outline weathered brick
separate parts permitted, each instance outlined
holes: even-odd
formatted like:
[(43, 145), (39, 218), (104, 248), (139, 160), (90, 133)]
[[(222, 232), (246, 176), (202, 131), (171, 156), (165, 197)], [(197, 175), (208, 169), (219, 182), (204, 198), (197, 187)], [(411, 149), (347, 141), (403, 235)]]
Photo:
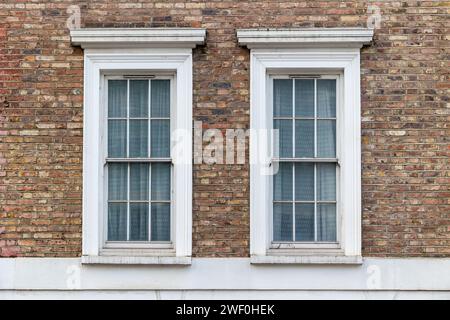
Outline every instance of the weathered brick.
[[(194, 120), (202, 120), (204, 128), (231, 129), (249, 127), (249, 54), (248, 49), (237, 47), (236, 28), (341, 27), (367, 26), (367, 6), (375, 4), (380, 7), (381, 27), (375, 30), (374, 44), (362, 49), (361, 64), (362, 130), (362, 191), (363, 255), (368, 256), (450, 256), (450, 211), (449, 126), (448, 29), (449, 5), (448, 1), (311, 1), (190, 1), (168, 0), (110, 1), (85, 1), (81, 6), (81, 22), (84, 27), (202, 27), (208, 29), (207, 45), (194, 49)], [(66, 25), (67, 14), (65, 8), (77, 2), (66, 0), (55, 3), (37, 0), (32, 3), (19, 3), (14, 0), (3, 0), (0, 7), (0, 256), (79, 256), (81, 252), (82, 126), (83, 50), (71, 46)], [(249, 256), (249, 165), (194, 165), (193, 234), (193, 255), (198, 256)]]

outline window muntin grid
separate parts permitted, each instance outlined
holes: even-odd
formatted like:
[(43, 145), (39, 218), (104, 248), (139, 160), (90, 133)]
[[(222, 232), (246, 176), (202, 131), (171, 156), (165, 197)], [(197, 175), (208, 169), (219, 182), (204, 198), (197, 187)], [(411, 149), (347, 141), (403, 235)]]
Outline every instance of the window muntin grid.
[(134, 242), (169, 243), (171, 239), (171, 179), (172, 173), (170, 151), (170, 135), (171, 77), (160, 77), (153, 79), (126, 79), (119, 77), (112, 77), (107, 80), (107, 138), (108, 142), (106, 163), (107, 169), (107, 194), (106, 239), (107, 243), (124, 242), (130, 243)]
[(272, 77), (273, 128), (279, 130), (279, 156), (273, 160), (279, 163), (278, 173), (273, 177), (272, 243), (312, 242), (316, 243), (337, 242), (337, 172), (338, 168), (336, 131), (337, 115), (337, 77), (324, 76), (311, 78), (304, 77), (300, 79), (284, 77)]

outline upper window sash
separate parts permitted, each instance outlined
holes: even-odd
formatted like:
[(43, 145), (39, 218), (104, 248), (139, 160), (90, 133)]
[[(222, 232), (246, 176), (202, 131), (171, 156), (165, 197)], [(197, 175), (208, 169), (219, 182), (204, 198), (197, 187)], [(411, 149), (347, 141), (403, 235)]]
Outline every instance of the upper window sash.
[[(147, 120), (150, 122), (148, 126), (148, 140), (147, 144), (148, 148), (147, 152), (147, 156), (131, 156), (129, 150), (130, 145), (127, 139), (127, 156), (118, 157), (110, 156), (108, 152), (108, 143), (107, 141), (104, 147), (104, 162), (168, 162), (172, 163), (171, 151), (172, 149), (172, 144), (170, 141), (169, 150), (170, 153), (166, 156), (152, 156), (151, 147), (151, 120), (169, 120), (169, 136), (173, 133), (175, 123), (173, 120), (175, 111), (174, 104), (176, 97), (176, 81), (173, 75), (161, 75), (155, 74), (147, 77), (141, 76), (138, 77), (117, 75), (104, 75), (104, 82), (105, 94), (103, 94), (105, 101), (105, 108), (108, 109), (108, 80), (123, 80), (128, 82), (127, 87), (128, 96), (130, 92), (129, 84), (132, 80), (144, 80), (149, 81), (148, 92), (148, 110), (146, 116), (135, 116), (128, 114), (128, 113), (123, 117), (110, 117), (106, 112), (105, 121), (112, 120), (127, 120), (127, 130), (129, 130), (129, 120)], [(170, 91), (170, 101), (169, 114), (166, 116), (156, 116), (152, 115), (151, 106), (151, 95), (152, 89), (151, 84), (153, 80), (166, 80), (170, 81), (169, 89)], [(105, 128), (104, 136), (108, 138), (107, 125)], [(129, 103), (130, 98), (127, 96), (127, 103)], [(127, 106), (127, 112), (128, 112), (130, 106)], [(127, 133), (127, 137), (129, 138), (129, 133)]]
[[(274, 129), (274, 120), (289, 120), (293, 121), (302, 120), (309, 120), (314, 121), (314, 152), (309, 156), (298, 156), (295, 152), (296, 147), (295, 134), (295, 125), (293, 125), (293, 135), (292, 139), (293, 145), (292, 156), (288, 157), (283, 157), (278, 149), (278, 156), (276, 150), (272, 150), (272, 163), (293, 162), (337, 162), (339, 166), (340, 155), (339, 126), (339, 110), (340, 100), (342, 96), (342, 74), (334, 74), (312, 75), (304, 74), (300, 75), (294, 74), (288, 75), (272, 74), (268, 74), (267, 100), (268, 104), (268, 108), (267, 112), (273, 117), (267, 122), (267, 128)], [(294, 82), (292, 95), (293, 111), (292, 115), (275, 115), (273, 108), (273, 84), (276, 79), (291, 80)], [(336, 104), (334, 116), (321, 116), (318, 114), (316, 97), (317, 89), (317, 80), (336, 80)], [(310, 80), (314, 82), (314, 108), (312, 116), (305, 116), (296, 114), (295, 107), (296, 102), (295, 89), (295, 80)], [(336, 134), (335, 149), (335, 156), (331, 157), (327, 156), (320, 156), (317, 149), (317, 123), (322, 120), (334, 120), (336, 128), (335, 129)]]

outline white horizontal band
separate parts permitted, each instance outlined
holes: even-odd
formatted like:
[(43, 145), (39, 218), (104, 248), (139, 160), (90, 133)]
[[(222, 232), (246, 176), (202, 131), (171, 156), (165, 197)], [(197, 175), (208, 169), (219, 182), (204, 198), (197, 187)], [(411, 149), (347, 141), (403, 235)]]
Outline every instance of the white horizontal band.
[(329, 45), (333, 47), (360, 47), (371, 42), (373, 37), (373, 29), (363, 28), (294, 28), (290, 29), (241, 29), (237, 30), (237, 36), (240, 45), (250, 48), (270, 48), (293, 47), (323, 47)]
[(174, 47), (193, 48), (204, 43), (206, 35), (206, 30), (199, 28), (84, 28), (82, 29), (75, 29), (70, 32), (72, 44), (84, 48), (101, 48), (140, 47)]

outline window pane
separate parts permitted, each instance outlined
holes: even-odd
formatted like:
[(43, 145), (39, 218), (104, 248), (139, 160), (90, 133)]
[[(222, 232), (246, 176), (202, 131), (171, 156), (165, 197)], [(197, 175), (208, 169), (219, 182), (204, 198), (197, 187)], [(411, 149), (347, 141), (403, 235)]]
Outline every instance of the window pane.
[(278, 130), (279, 144), (279, 158), (291, 158), (293, 155), (293, 145), (292, 138), (293, 134), (292, 121), (290, 120), (274, 120), (274, 130)]
[(314, 201), (314, 164), (310, 163), (296, 163), (295, 166), (295, 200), (302, 201)]
[(130, 163), (130, 200), (149, 200), (149, 164), (143, 163)]
[(151, 188), (152, 200), (170, 200), (170, 190), (171, 168), (170, 170), (171, 165), (168, 163), (154, 163), (151, 167)]
[(293, 200), (293, 176), (292, 172), (293, 164), (291, 163), (279, 163), (279, 168), (278, 173), (274, 176), (273, 181), (273, 197), (275, 201), (284, 200)]
[(126, 157), (127, 146), (126, 143), (126, 134), (127, 136), (126, 127), (127, 125), (126, 120), (108, 120), (108, 153), (109, 157)]
[(151, 120), (151, 157), (170, 157), (170, 120)]
[(295, 82), (295, 113), (297, 117), (314, 117), (314, 80), (310, 79), (296, 79)]
[(151, 80), (151, 117), (170, 117), (170, 80)]
[(334, 158), (336, 155), (336, 129), (335, 120), (317, 120), (317, 157), (324, 158)]
[(127, 203), (110, 203), (108, 206), (108, 241), (127, 241)]
[(128, 164), (124, 163), (108, 163), (108, 200), (122, 200), (127, 201), (127, 190)]
[(328, 117), (336, 117), (336, 80), (332, 79), (324, 79), (320, 80), (317, 80), (317, 112), (319, 118)]
[(108, 80), (108, 117), (126, 117), (127, 113), (127, 80)]
[(290, 203), (286, 204), (274, 204), (273, 211), (273, 237), (274, 241), (293, 241), (293, 205)]
[(130, 241), (148, 241), (148, 231), (149, 227), (148, 223), (148, 219), (149, 203), (130, 203)]
[(295, 122), (296, 126), (295, 130), (296, 130), (295, 144), (296, 148), (295, 147), (296, 157), (310, 158), (314, 157), (314, 120), (296, 120)]
[(317, 197), (319, 201), (336, 201), (336, 163), (323, 163), (321, 164), (317, 164)]
[(129, 132), (129, 157), (147, 157), (148, 153), (148, 120), (129, 120), (130, 129)]
[(336, 241), (336, 204), (318, 204), (317, 207), (318, 231), (317, 229), (318, 235), (318, 241), (328, 241), (332, 242)]
[(296, 219), (295, 223), (296, 241), (314, 241), (314, 204), (296, 204), (295, 213), (295, 219)]
[(151, 213), (152, 211), (151, 222), (151, 241), (170, 241), (170, 205), (161, 203), (152, 203), (151, 208), (152, 206)]
[(130, 80), (130, 104), (129, 117), (148, 117), (148, 80)]
[(293, 117), (292, 98), (292, 91), (293, 81), (290, 79), (274, 79), (273, 84), (273, 109), (275, 117), (280, 116), (286, 116)]

